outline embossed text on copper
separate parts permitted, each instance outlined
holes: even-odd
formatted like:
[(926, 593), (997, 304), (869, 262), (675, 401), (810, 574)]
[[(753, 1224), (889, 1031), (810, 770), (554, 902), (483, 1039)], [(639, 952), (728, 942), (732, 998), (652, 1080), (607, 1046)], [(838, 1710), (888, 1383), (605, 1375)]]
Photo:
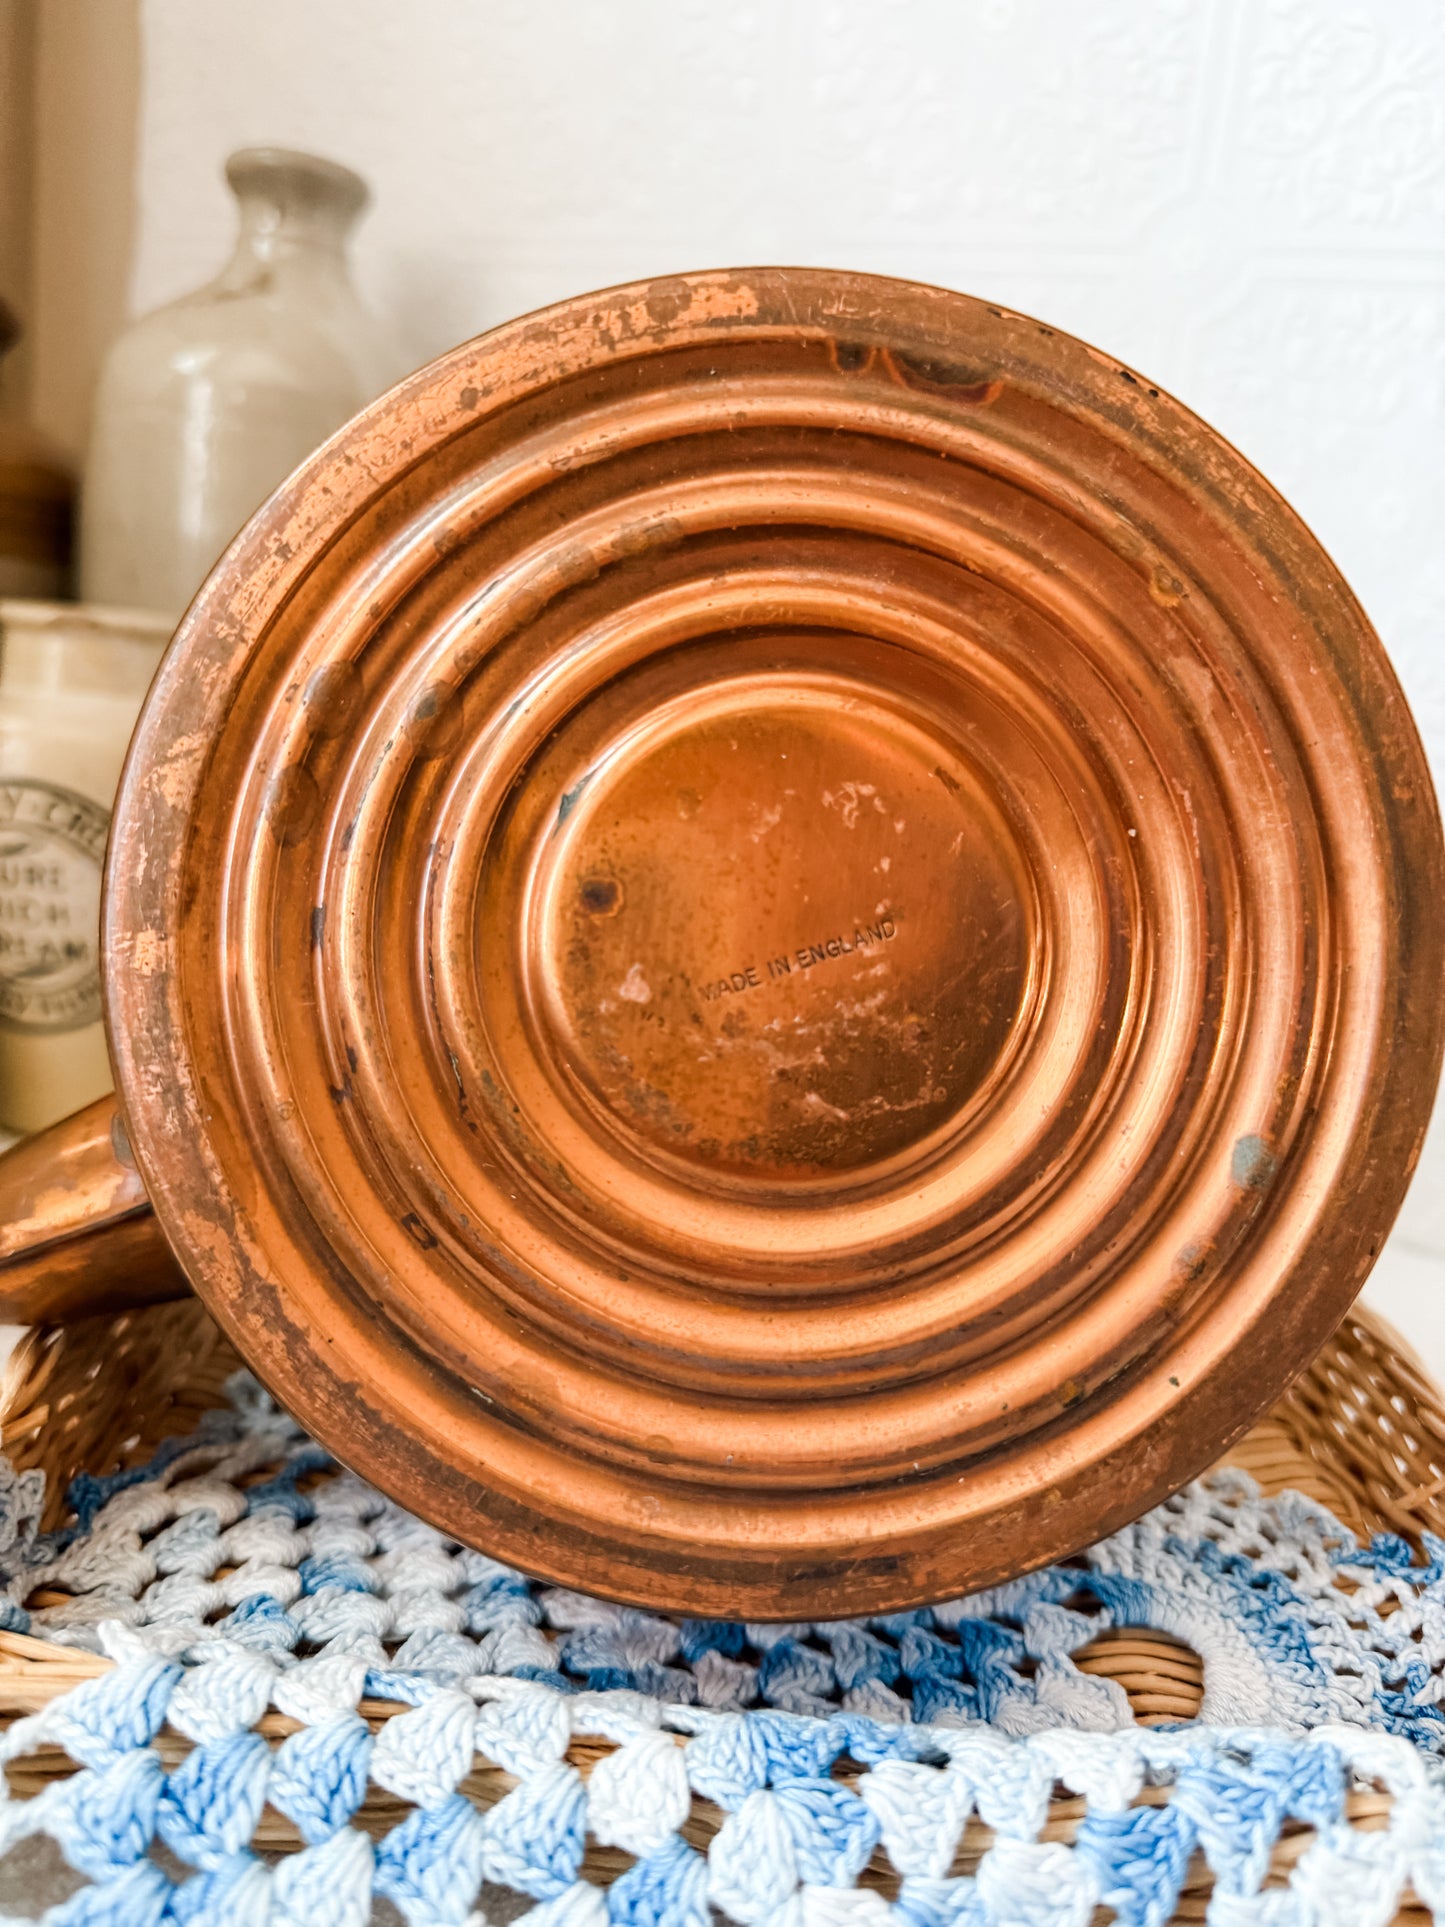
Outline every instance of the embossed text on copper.
[(277, 494), (221, 563), (181, 628), (144, 715), (115, 820), (107, 906), (109, 1020), (129, 1138), (167, 1238), (195, 1285), (265, 1380), (342, 1459), (465, 1541), (592, 1592), (735, 1617), (817, 1617), (902, 1606), (1015, 1574), (1129, 1519), (1220, 1454), (1319, 1346), (1368, 1270), (1415, 1159), (1439, 1063), (1444, 878), (1435, 806), (1414, 729), (1378, 644), (1328, 559), (1271, 488), (1194, 416), (1114, 360), (1035, 322), (941, 291), (852, 275), (775, 270), (694, 275), (584, 298), (501, 329), (431, 365), (360, 417)]

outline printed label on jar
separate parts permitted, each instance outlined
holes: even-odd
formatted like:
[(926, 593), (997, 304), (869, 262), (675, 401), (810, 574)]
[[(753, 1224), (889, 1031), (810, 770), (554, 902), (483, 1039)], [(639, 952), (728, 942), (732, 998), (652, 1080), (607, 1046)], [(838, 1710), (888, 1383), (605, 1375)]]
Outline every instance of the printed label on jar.
[(0, 778), (0, 1026), (14, 1031), (56, 1033), (87, 1027), (100, 1019), (99, 918), (102, 867), (110, 818), (108, 810), (90, 799), (46, 781)]

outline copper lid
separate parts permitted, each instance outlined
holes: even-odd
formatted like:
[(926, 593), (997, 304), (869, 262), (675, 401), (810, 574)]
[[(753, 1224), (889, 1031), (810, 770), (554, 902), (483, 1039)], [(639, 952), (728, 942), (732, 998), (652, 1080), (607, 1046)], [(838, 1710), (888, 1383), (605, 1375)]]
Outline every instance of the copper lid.
[(1015, 1574), (1135, 1516), (1220, 1453), (1310, 1357), (1353, 1297), (1397, 1208), (1426, 1121), (1441, 1048), (1442, 846), (1424, 758), (1383, 652), (1328, 558), (1271, 488), (1199, 420), (1115, 361), (1038, 323), (946, 292), (858, 275), (775, 270), (693, 275), (583, 298), (510, 325), (435, 362), (354, 421), (275, 496), (224, 558), (182, 626), (142, 719), (116, 818), (108, 890), (109, 1014), (129, 1137), (164, 1230), (196, 1287), (269, 1385), (344, 1460), (459, 1538), (580, 1588), (697, 1613), (807, 1618), (904, 1606)]

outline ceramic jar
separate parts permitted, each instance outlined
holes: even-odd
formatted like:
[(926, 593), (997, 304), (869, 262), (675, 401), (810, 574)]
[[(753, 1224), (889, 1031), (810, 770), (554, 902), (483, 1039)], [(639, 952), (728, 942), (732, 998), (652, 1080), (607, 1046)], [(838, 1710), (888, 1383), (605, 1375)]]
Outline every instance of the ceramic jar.
[(226, 177), (239, 203), (239, 234), (233, 257), (215, 281), (138, 321), (114, 342), (99, 382), (82, 494), (80, 588), (87, 600), (179, 615), (222, 550), (274, 487), (331, 432), (403, 372), (398, 355), (356, 294), (348, 269), (346, 240), (370, 197), (361, 177), (339, 165), (310, 155), (269, 148), (238, 151), (227, 163)]
[(102, 867), (116, 787), (136, 716), (170, 633), (165, 619), (82, 605), (0, 600), (0, 1127), (13, 1131), (35, 1130), (109, 1090), (111, 1075), (101, 1019), (99, 964), (99, 913)]

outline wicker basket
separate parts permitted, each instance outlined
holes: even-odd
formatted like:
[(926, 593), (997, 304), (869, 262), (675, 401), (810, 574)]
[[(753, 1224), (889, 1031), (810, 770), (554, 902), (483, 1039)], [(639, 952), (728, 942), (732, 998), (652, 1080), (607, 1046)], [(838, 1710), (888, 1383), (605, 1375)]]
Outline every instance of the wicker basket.
[[(198, 1302), (190, 1301), (28, 1334), (14, 1352), (0, 1398), (0, 1447), (18, 1469), (41, 1468), (47, 1476), (47, 1526), (62, 1523), (66, 1487), (77, 1471), (108, 1472), (145, 1461), (162, 1439), (191, 1432), (202, 1413), (224, 1402), (223, 1385), (239, 1361)], [(1423, 1531), (1445, 1535), (1445, 1401), (1396, 1333), (1361, 1309), (1347, 1319), (1306, 1374), (1227, 1457), (1271, 1495), (1290, 1487), (1317, 1499), (1357, 1533), (1391, 1530), (1418, 1544)], [(1116, 1629), (1073, 1656), (1081, 1670), (1119, 1682), (1141, 1723), (1195, 1718), (1203, 1696), (1203, 1663), (1191, 1649), (1152, 1630)], [(29, 1714), (109, 1664), (104, 1659), (27, 1637), (0, 1633), (0, 1725)], [(7, 1769), (13, 1792), (31, 1794), (77, 1768), (58, 1748), (28, 1754)], [(1194, 1856), (1176, 1919), (1203, 1919), (1213, 1880), (1201, 1855)], [(516, 1784), (504, 1771), (479, 1762), (462, 1789), (485, 1808)], [(396, 1824), (407, 1808), (373, 1786), (359, 1818), (377, 1836)], [(1313, 1837), (1307, 1827), (1283, 1833), (1271, 1859), (1270, 1883), (1282, 1882)], [(253, 1844), (283, 1853), (302, 1844), (289, 1822), (267, 1808)], [(1349, 1797), (1349, 1818), (1359, 1828), (1385, 1825), (1389, 1795), (1358, 1791)], [(1081, 1799), (1059, 1798), (1043, 1838), (1070, 1842), (1084, 1811)], [(974, 1820), (960, 1843), (954, 1871), (971, 1872), (991, 1842), (990, 1829)], [(703, 1847), (721, 1824), (722, 1813), (697, 1799), (686, 1833)], [(585, 1865), (592, 1879), (604, 1880), (627, 1864), (625, 1856), (594, 1846)], [(157, 1744), (167, 1768), (184, 1758), (190, 1743), (166, 1728)], [(275, 1742), (296, 1729), (297, 1722), (272, 1712), (258, 1729)], [(569, 1756), (585, 1773), (606, 1743), (575, 1743)], [(361, 1710), (375, 1728), (402, 1708), (364, 1700)], [(1407, 1904), (1397, 1920), (1426, 1919), (1424, 1910)], [(886, 1885), (890, 1871), (880, 1859), (876, 1878)]]

